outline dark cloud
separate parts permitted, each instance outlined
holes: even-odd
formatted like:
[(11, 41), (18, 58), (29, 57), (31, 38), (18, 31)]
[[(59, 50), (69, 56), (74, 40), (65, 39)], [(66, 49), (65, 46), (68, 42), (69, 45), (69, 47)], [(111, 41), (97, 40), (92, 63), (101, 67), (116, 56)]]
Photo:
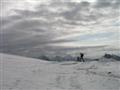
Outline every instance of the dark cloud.
[(74, 9), (72, 9), (68, 11), (62, 13), (62, 14), (65, 18), (69, 20), (72, 20), (79, 21), (77, 20), (81, 21), (79, 20), (83, 21), (83, 16), (82, 18), (83, 14), (82, 16), (81, 11), (88, 12), (89, 12), (89, 8), (88, 10), (89, 6), (90, 3), (86, 2), (82, 2), (80, 3), (74, 4)]
[(120, 0), (116, 0), (113, 5), (114, 8), (118, 8), (119, 10), (120, 6)]
[(119, 8), (120, 4), (120, 1), (118, 0), (97, 0), (95, 7), (100, 8), (112, 7), (113, 8)]
[(114, 0), (97, 0), (96, 7), (99, 8), (110, 7), (112, 5), (112, 1)]

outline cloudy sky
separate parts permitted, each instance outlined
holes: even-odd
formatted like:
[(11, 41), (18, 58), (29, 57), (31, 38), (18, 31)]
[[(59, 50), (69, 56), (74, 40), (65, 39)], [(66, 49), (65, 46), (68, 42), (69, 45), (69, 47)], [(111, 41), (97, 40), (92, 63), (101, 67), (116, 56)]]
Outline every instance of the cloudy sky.
[(15, 51), (23, 50), (27, 52), (31, 51), (35, 51), (39, 50), (45, 52), (43, 51), (47, 48), (56, 50), (57, 47), (73, 47), (94, 46), (110, 46), (115, 45), (113, 46), (117, 47), (119, 46), (120, 36), (120, 30), (119, 32), (120, 26), (120, 0), (1, 0), (0, 3), (2, 12), (0, 16), (1, 17), (1, 21), (0, 25), (1, 27), (1, 31), (0, 33), (1, 39), (0, 43), (2, 48), (8, 52), (14, 50)]

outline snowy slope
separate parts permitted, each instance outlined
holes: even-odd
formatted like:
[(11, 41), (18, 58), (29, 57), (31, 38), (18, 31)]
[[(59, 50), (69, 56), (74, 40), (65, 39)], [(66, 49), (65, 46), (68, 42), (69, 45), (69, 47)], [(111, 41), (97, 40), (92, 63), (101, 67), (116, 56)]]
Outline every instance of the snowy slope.
[(83, 63), (70, 61), (68, 62), (58, 62), (60, 63), (54, 62), (50, 62), (37, 59), (28, 58), (17, 56), (4, 54), (0, 54), (0, 70), (1, 74), (0, 83), (1, 90), (120, 90), (120, 62), (117, 61), (113, 62), (106, 62), (98, 61), (100, 62), (95, 61), (87, 62)]

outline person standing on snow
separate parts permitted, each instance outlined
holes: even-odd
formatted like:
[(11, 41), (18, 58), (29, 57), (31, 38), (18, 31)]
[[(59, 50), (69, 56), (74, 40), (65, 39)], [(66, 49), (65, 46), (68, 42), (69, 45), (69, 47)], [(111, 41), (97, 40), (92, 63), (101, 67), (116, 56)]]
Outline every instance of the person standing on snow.
[(81, 61), (85, 62), (84, 58), (82, 57), (84, 57), (84, 53), (80, 53), (80, 61)]

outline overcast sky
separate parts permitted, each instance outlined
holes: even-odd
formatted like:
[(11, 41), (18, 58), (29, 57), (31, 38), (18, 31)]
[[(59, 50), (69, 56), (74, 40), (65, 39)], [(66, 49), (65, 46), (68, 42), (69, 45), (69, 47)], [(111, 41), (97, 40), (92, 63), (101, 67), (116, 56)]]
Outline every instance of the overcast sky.
[(117, 47), (119, 46), (120, 36), (120, 31), (119, 33), (120, 25), (120, 0), (2, 0), (0, 1), (2, 13), (0, 16), (1, 18), (1, 34), (0, 34), (3, 38), (2, 42), (5, 46), (10, 47), (19, 45), (23, 46), (27, 44), (30, 44), (30, 48), (37, 48), (41, 47), (42, 48), (46, 46), (56, 46), (71, 47), (92, 46), (110, 45), (114, 45)]

